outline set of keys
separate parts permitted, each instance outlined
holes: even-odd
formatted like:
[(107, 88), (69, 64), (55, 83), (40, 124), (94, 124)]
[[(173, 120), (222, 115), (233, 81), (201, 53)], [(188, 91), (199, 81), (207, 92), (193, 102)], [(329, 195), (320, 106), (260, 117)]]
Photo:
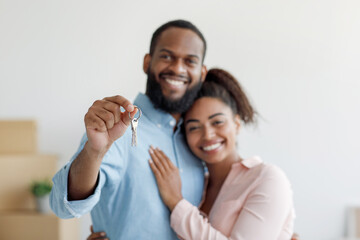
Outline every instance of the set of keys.
[(138, 121), (140, 118), (142, 114), (142, 112), (140, 108), (136, 106), (133, 106), (138, 109), (139, 116), (136, 119), (135, 115), (132, 119), (130, 114), (129, 112), (129, 116), (131, 123), (132, 137), (131, 146), (137, 146), (137, 131)]

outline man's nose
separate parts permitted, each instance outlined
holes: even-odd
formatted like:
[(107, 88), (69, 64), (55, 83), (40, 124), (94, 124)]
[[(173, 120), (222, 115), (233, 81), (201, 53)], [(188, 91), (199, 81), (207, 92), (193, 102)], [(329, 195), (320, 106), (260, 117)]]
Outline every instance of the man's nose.
[(182, 59), (177, 58), (179, 59), (175, 59), (170, 66), (170, 69), (177, 75), (181, 75), (185, 73), (186, 73), (186, 68), (183, 61), (182, 60)]

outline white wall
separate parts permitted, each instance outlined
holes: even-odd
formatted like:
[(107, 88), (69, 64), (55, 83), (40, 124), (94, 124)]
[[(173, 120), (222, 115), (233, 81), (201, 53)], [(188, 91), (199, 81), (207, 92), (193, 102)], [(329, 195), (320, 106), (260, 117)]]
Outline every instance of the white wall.
[[(279, 165), (288, 175), (293, 185), (297, 213), (296, 230), (305, 240), (322, 240), (339, 239), (345, 232), (345, 209), (348, 204), (360, 204), (359, 176), (360, 156), (358, 149), (360, 128), (359, 96), (360, 84), (360, 2), (356, 0), (240, 1), (183, 1), (94, 1), (0, 0), (0, 118), (12, 119), (21, 118), (33, 118), (38, 121), (39, 131), (40, 151), (59, 154), (62, 164), (69, 159), (76, 149), (84, 131), (83, 117), (88, 108), (95, 99), (117, 94), (133, 99), (138, 91), (144, 91), (146, 78), (142, 71), (142, 59), (148, 48), (152, 32), (161, 24), (169, 20), (180, 18), (191, 20), (202, 30), (208, 42), (208, 51), (205, 63), (210, 67), (223, 67), (237, 76), (249, 94), (262, 117), (257, 128), (246, 128), (240, 136), (240, 151), (243, 156), (258, 154), (266, 161)], [(85, 217), (82, 240), (88, 232), (89, 218)]]

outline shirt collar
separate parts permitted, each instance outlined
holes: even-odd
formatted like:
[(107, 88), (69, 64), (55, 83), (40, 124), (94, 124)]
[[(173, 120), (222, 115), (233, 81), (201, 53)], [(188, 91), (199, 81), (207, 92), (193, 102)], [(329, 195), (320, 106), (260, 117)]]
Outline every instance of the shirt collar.
[(255, 156), (247, 159), (245, 159), (241, 162), (242, 164), (243, 165), (248, 168), (252, 168), (256, 166), (261, 164), (262, 162), (261, 158), (259, 156)]
[[(139, 107), (144, 115), (151, 121), (155, 123), (158, 127), (169, 127), (172, 129), (175, 127), (176, 123), (176, 119), (170, 114), (160, 109), (156, 109), (151, 101), (148, 96), (142, 93), (139, 93), (135, 99), (134, 104), (135, 105)], [(178, 128), (180, 127), (183, 121), (181, 118), (177, 124)]]
[(249, 169), (259, 165), (263, 163), (262, 159), (258, 156), (253, 156), (253, 157), (245, 159), (239, 162), (234, 163), (232, 166), (233, 167), (239, 166), (242, 165)]

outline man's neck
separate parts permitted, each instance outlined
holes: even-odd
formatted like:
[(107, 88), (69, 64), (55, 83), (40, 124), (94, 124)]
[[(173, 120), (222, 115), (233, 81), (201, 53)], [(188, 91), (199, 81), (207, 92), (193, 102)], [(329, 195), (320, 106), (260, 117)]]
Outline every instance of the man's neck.
[(172, 113), (171, 115), (173, 116), (176, 121), (176, 123), (173, 129), (174, 133), (176, 131), (177, 127), (177, 122), (178, 124), (180, 117), (181, 119), (181, 114), (179, 113)]
[(181, 114), (179, 113), (171, 113), (172, 117), (173, 116), (177, 123), (178, 123), (179, 119), (181, 118)]

